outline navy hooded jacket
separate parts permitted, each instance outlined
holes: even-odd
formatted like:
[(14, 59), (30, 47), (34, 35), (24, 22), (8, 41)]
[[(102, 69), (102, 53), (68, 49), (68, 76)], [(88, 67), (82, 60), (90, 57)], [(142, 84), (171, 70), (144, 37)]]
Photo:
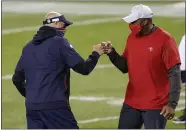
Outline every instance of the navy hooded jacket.
[(42, 26), (32, 40), (23, 48), (22, 54), (17, 64), (12, 80), (14, 84), (18, 90), (21, 94), (21, 95), (26, 97), (26, 108), (34, 110), (51, 109), (55, 109), (60, 108), (69, 107), (70, 85), (70, 68), (79, 73), (84, 75), (88, 75), (92, 71), (96, 65), (100, 55), (96, 52), (92, 52), (92, 53), (85, 62), (82, 57), (75, 51), (70, 43), (64, 37), (64, 33), (58, 31), (54, 28), (46, 26)]

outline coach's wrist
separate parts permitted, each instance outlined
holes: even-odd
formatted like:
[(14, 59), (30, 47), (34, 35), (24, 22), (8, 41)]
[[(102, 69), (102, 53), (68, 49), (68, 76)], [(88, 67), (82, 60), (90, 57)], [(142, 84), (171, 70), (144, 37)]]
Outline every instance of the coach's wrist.
[(177, 105), (177, 103), (175, 102), (169, 102), (168, 105), (169, 106), (174, 109), (176, 109)]

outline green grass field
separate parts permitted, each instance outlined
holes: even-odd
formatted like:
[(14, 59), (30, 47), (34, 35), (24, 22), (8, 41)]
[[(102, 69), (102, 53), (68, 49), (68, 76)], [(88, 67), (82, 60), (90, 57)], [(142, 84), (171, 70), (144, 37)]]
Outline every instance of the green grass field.
[[(128, 25), (122, 21), (101, 23), (86, 25), (73, 26), (69, 27), (67, 34), (65, 35), (73, 45), (76, 50), (85, 58), (91, 53), (93, 45), (104, 41), (110, 40), (113, 44), (117, 51), (120, 53), (124, 50), (126, 38), (129, 32)], [(120, 99), (124, 97), (126, 87), (128, 78), (127, 74), (125, 75), (121, 74), (116, 68), (105, 68), (103, 69), (96, 69), (88, 76), (82, 76), (76, 73), (72, 72), (71, 83), (71, 96), (113, 97)], [(24, 98), (21, 96), (13, 85), (10, 79), (8, 80), (2, 80), (2, 128), (26, 128)], [(12, 74), (23, 47), (33, 36), (37, 31), (25, 31), (27, 32), (14, 33), (6, 35), (2, 35), (2, 75)], [(72, 109), (77, 120), (79, 121), (97, 118), (101, 118), (118, 116), (122, 105), (111, 105), (107, 104), (108, 100), (96, 101), (87, 101), (71, 100)], [(28, 26), (38, 26), (45, 14), (34, 14), (28, 15), (18, 14), (14, 14), (3, 14), (2, 24), (3, 30)], [(159, 17), (155, 17), (153, 22), (157, 25), (165, 29), (173, 35), (178, 43), (180, 42), (182, 36), (185, 32), (184, 18)], [(109, 120), (86, 123), (79, 123), (80, 128), (117, 128), (118, 119), (113, 120)], [(106, 17), (114, 17), (112, 16), (76, 16), (70, 15), (66, 17), (74, 21), (78, 21), (89, 20)], [(111, 64), (107, 56), (102, 56), (100, 59), (98, 64)], [(167, 127), (168, 128), (184, 128), (184, 125), (176, 125), (169, 121)], [(178, 117), (182, 112), (177, 112)], [(14, 20), (14, 24), (10, 23)], [(182, 96), (181, 99), (185, 99)]]

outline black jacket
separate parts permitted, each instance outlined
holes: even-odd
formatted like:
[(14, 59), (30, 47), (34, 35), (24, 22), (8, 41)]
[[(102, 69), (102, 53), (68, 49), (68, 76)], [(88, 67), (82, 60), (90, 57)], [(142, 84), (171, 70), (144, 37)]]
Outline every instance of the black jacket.
[(74, 50), (72, 46), (68, 41), (68, 40), (64, 38), (64, 33), (58, 31), (54, 28), (45, 26), (42, 26), (32, 40), (23, 48), (22, 54), (18, 62), (12, 79), (13, 83), (21, 94), (22, 96), (26, 97), (26, 107), (29, 109), (39, 110), (44, 109), (52, 109), (65, 107), (69, 107), (70, 85), (70, 68), (79, 73), (83, 75), (89, 75), (96, 65), (98, 60), (100, 56), (97, 52), (93, 52), (86, 61)]

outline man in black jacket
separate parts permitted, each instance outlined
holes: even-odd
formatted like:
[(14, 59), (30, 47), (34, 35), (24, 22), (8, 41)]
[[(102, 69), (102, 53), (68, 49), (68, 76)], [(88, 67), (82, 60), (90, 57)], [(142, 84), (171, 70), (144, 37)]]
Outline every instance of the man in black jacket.
[(67, 20), (64, 16), (56, 12), (51, 12), (47, 14), (42, 26), (32, 40), (23, 48), (21, 56), (18, 62), (12, 79), (13, 83), (21, 94), (26, 100), (26, 106), (27, 128), (30, 129), (77, 129), (78, 127), (77, 122), (70, 108), (69, 102), (70, 90), (70, 69), (71, 67), (74, 71), (83, 75), (89, 75), (96, 65), (99, 58), (103, 51), (100, 44), (93, 46), (93, 51), (86, 61), (74, 50), (72, 46), (64, 36), (66, 31), (66, 27), (72, 24), (71, 22)]

